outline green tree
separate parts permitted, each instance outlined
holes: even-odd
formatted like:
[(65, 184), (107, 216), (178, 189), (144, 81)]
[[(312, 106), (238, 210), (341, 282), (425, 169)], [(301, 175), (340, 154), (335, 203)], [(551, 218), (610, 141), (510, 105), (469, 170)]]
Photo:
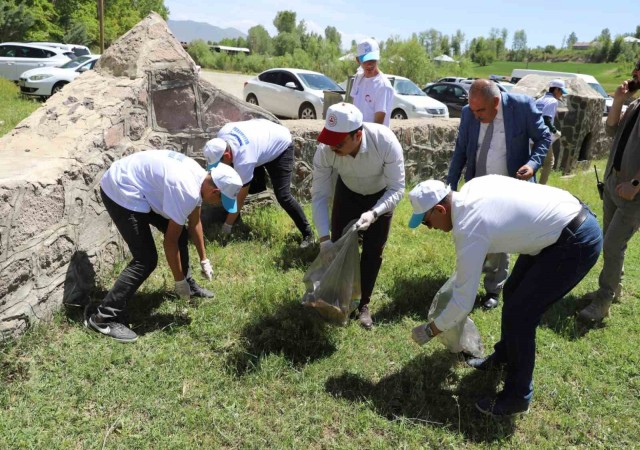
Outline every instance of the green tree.
[(578, 41), (578, 38), (575, 32), (571, 32), (567, 40), (567, 48), (572, 49), (574, 44)]
[(295, 33), (285, 32), (280, 32), (273, 40), (274, 52), (276, 56), (280, 56), (288, 54), (293, 54), (294, 50), (301, 47), (300, 40), (299, 36)]
[(516, 61), (520, 61), (524, 60), (526, 54), (527, 48), (527, 39), (525, 30), (518, 30), (514, 32), (512, 49), (513, 53), (513, 59)]
[(0, 42), (9, 41), (18, 41), (23, 40), (28, 30), (35, 22), (33, 17), (24, 4), (17, 5), (11, 0), (0, 0)]
[(58, 41), (62, 40), (63, 34), (63, 29), (57, 24), (58, 15), (52, 2), (48, 0), (27, 0), (20, 3), (24, 4), (31, 15), (34, 21), (33, 25), (29, 28), (24, 37), (25, 40), (36, 41)]
[(275, 26), (279, 33), (293, 33), (296, 29), (296, 12), (292, 11), (278, 11), (273, 21), (273, 25)]
[(325, 39), (329, 42), (338, 47), (342, 46), (341, 45), (341, 35), (335, 27), (331, 26), (327, 26), (325, 29)]
[(624, 40), (623, 36), (617, 36), (613, 42), (609, 50), (607, 57), (607, 62), (615, 62), (618, 58), (622, 51), (624, 44)]
[(462, 52), (462, 45), (465, 39), (465, 35), (462, 31), (458, 29), (454, 35), (452, 35), (451, 40), (451, 47), (455, 56), (460, 56)]
[(254, 53), (267, 55), (272, 53), (273, 49), (272, 40), (268, 32), (263, 25), (257, 25), (248, 29), (247, 42), (248, 48)]

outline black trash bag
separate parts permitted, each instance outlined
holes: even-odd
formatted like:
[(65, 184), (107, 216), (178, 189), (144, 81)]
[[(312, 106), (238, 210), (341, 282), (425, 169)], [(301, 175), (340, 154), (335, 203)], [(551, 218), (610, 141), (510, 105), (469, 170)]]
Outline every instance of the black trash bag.
[(303, 305), (314, 309), (327, 321), (340, 325), (345, 325), (350, 315), (358, 305), (361, 295), (360, 258), (358, 242), (358, 232), (353, 221), (345, 229), (342, 236), (328, 252), (328, 255), (319, 255), (313, 262), (303, 277), (303, 281), (306, 287), (306, 292), (301, 300)]

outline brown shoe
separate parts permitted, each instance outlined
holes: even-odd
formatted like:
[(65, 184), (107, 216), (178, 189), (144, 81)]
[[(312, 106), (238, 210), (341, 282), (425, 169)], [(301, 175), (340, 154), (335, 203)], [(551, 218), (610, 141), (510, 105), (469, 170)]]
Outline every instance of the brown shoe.
[(602, 320), (609, 315), (609, 309), (612, 303), (612, 299), (608, 299), (596, 298), (585, 308), (579, 312), (578, 317), (580, 319), (587, 322), (598, 322)]
[(359, 321), (361, 325), (362, 326), (366, 329), (371, 329), (373, 325), (373, 323), (368, 307), (368, 305), (364, 305), (360, 308), (359, 313)]

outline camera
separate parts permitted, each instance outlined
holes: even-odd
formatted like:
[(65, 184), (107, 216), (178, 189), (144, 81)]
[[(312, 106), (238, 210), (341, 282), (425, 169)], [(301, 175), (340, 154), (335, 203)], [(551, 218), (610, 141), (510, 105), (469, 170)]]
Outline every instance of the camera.
[(627, 81), (627, 84), (629, 92), (633, 92), (637, 91), (640, 87), (640, 81), (635, 78), (634, 78)]

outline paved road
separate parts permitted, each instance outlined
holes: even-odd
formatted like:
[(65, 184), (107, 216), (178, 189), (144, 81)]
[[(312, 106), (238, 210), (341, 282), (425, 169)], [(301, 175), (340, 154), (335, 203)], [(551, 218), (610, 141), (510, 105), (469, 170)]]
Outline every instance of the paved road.
[(235, 73), (217, 72), (209, 71), (203, 69), (200, 73), (200, 77), (211, 83), (216, 87), (239, 98), (239, 99), (244, 100), (243, 95), (243, 90), (244, 82), (254, 77), (253, 75), (239, 74)]

